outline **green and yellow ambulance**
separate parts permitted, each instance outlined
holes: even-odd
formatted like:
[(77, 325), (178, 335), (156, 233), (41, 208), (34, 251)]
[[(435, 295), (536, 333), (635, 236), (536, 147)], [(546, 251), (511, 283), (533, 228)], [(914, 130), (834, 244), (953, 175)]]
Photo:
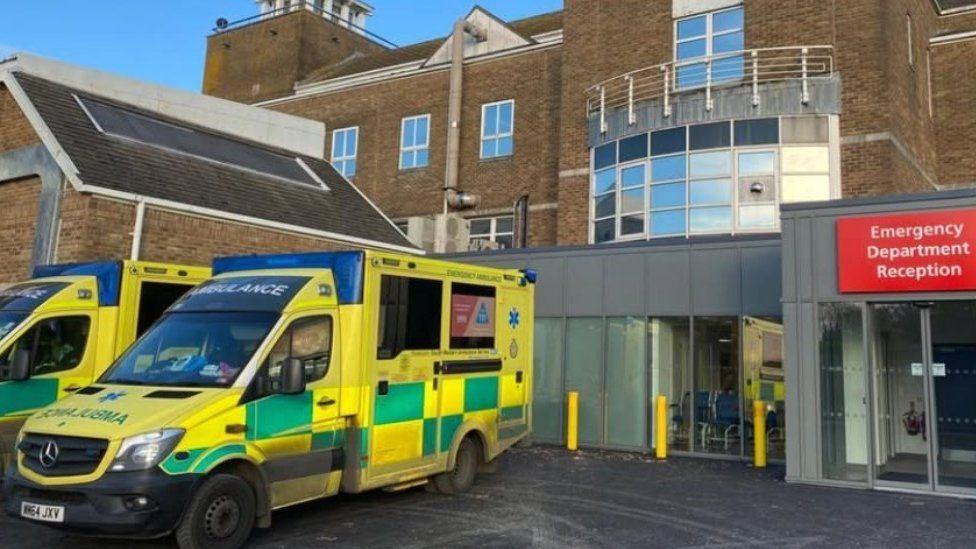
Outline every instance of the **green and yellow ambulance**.
[(174, 532), (181, 547), (240, 547), (255, 527), (270, 527), (272, 512), (304, 501), (378, 488), (394, 490), (427, 484), (430, 489), (451, 494), (469, 489), (479, 468), (491, 467), (499, 454), (530, 433), (534, 272), (503, 270), (372, 251), (223, 258), (214, 261), (214, 278), (189, 291), (94, 384), (30, 417), (18, 438), (18, 466), (8, 473), (6, 512), (15, 516), (80, 534), (157, 537)]
[(102, 262), (40, 266), (36, 268), (30, 281), (0, 289), (0, 473), (11, 458), (17, 433), (26, 418), (35, 411), (77, 391), (90, 384), (104, 372), (106, 367), (188, 289), (210, 277), (210, 269), (134, 261), (108, 261)]

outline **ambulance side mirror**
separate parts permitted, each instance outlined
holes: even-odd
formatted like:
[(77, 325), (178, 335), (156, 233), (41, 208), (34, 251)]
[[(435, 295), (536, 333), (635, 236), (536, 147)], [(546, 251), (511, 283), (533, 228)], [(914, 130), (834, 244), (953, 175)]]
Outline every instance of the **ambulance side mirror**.
[(289, 358), (282, 367), (279, 393), (286, 395), (295, 395), (304, 393), (306, 388), (305, 371), (304, 363), (300, 359), (294, 358)]
[(9, 379), (13, 381), (22, 381), (27, 380), (30, 376), (31, 352), (26, 349), (19, 349), (14, 352), (10, 368)]

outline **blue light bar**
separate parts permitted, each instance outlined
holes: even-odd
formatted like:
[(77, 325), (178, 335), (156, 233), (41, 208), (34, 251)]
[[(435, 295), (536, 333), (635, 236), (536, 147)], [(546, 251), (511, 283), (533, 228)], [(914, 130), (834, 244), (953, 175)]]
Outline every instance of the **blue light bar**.
[(103, 261), (96, 262), (49, 265), (38, 265), (33, 269), (33, 279), (60, 276), (93, 276), (97, 279), (99, 306), (119, 306), (122, 271), (122, 261)]
[(304, 268), (332, 270), (337, 288), (336, 291), (339, 303), (344, 304), (362, 303), (362, 297), (364, 266), (364, 253), (360, 251), (346, 251), (342, 252), (329, 252), (242, 256), (215, 258), (212, 266), (214, 275), (233, 272), (260, 270), (293, 269)]
[(538, 278), (538, 272), (534, 269), (530, 269), (528, 268), (521, 271), (525, 277), (525, 278), (528, 283), (535, 284)]

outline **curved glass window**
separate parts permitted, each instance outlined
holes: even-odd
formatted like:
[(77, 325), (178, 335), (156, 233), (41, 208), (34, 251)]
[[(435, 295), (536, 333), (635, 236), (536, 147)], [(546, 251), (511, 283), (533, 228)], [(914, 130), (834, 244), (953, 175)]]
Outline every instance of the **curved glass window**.
[(779, 226), (779, 207), (781, 203), (831, 199), (828, 118), (821, 116), (785, 116), (709, 123), (665, 129), (608, 142), (594, 149), (591, 189), (591, 226), (593, 242), (708, 234), (777, 231)]

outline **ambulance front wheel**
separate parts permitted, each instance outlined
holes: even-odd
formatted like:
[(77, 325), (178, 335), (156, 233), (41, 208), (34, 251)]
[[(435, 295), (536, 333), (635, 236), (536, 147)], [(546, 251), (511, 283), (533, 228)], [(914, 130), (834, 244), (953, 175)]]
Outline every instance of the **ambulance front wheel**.
[(462, 440), (458, 448), (454, 468), (434, 477), (433, 481), (437, 491), (446, 494), (457, 494), (467, 492), (474, 483), (475, 477), (480, 464), (480, 452), (477, 443), (469, 437)]
[(251, 534), (256, 518), (256, 500), (254, 492), (247, 482), (237, 476), (225, 474), (218, 474), (207, 478), (194, 495), (179, 527), (176, 532), (176, 539), (181, 549), (236, 549), (243, 546)]

